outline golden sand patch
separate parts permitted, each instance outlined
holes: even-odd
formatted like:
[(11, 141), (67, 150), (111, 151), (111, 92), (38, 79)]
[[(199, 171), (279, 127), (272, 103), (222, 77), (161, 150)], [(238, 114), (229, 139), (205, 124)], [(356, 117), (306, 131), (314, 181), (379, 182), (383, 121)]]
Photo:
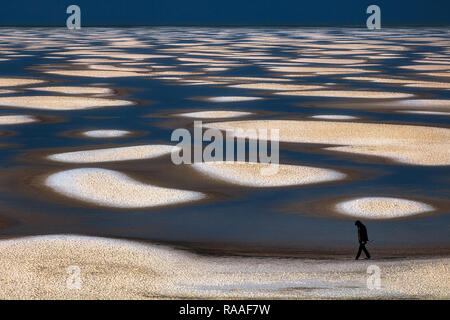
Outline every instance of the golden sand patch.
[(435, 209), (427, 204), (421, 202), (403, 199), (388, 197), (363, 197), (338, 203), (336, 206), (336, 210), (341, 213), (347, 215), (360, 218), (379, 220), (392, 219), (406, 217), (432, 211)]
[(7, 125), (24, 124), (29, 123), (36, 122), (38, 121), (35, 117), (27, 115), (5, 115), (1, 116), (0, 114), (0, 125)]
[(412, 94), (397, 92), (373, 91), (359, 91), (329, 90), (324, 90), (310, 91), (304, 90), (306, 91), (295, 91), (277, 92), (276, 94), (280, 95), (297, 96), (303, 96), (326, 97), (349, 98), (374, 99), (384, 99), (403, 98), (412, 97)]
[(193, 167), (197, 170), (213, 178), (229, 183), (252, 187), (271, 187), (286, 186), (301, 185), (339, 180), (343, 179), (346, 175), (337, 171), (328, 169), (305, 166), (280, 164), (272, 164), (249, 162), (218, 162), (213, 162), (194, 163)]
[(201, 111), (184, 113), (178, 114), (178, 116), (194, 118), (214, 119), (219, 118), (230, 118), (246, 116), (253, 114), (254, 113), (248, 112), (236, 111), (214, 110), (210, 110), (212, 111)]
[(31, 88), (29, 89), (39, 91), (54, 92), (68, 94), (109, 94), (113, 93), (113, 90), (108, 88), (104, 88), (91, 86), (92, 87), (79, 86), (81, 87), (75, 86), (49, 86), (47, 87), (39, 87)]
[[(295, 298), (299, 299), (366, 298), (412, 298), (421, 297), (449, 299), (449, 290), (450, 258), (409, 260), (377, 261), (377, 265), (384, 271), (380, 290), (368, 290), (367, 285), (367, 267), (374, 263), (369, 261), (352, 262), (341, 260), (318, 260), (203, 256), (163, 246), (123, 240), (81, 236), (61, 235), (48, 236), (30, 237), (0, 241), (0, 253), (2, 257), (0, 272), (5, 280), (0, 289), (0, 299), (118, 299), (199, 298), (267, 298), (278, 299)], [(74, 278), (67, 278), (78, 270), (70, 265), (79, 267), (81, 279), (79, 288)]]
[(323, 86), (317, 85), (308, 85), (294, 84), (290, 84), (270, 83), (265, 82), (261, 83), (251, 83), (243, 84), (231, 85), (228, 87), (237, 88), (249, 89), (264, 90), (275, 90), (286, 91), (295, 90), (310, 90), (319, 89), (323, 88)]
[(44, 80), (33, 79), (15, 78), (0, 78), (0, 87), (6, 87), (23, 86), (28, 85), (37, 84), (45, 82)]
[(48, 110), (54, 110), (58, 111), (65, 110), (78, 110), (104, 107), (123, 106), (128, 106), (133, 104), (132, 102), (124, 100), (84, 97), (54, 96), (22, 96), (20, 97), (0, 97), (0, 106), (22, 108)]
[[(384, 157), (396, 162), (417, 165), (450, 165), (450, 129), (433, 127), (371, 123), (323, 121), (270, 120), (242, 120), (240, 121), (220, 122), (204, 124), (204, 127), (215, 128), (220, 130), (235, 129), (239, 128), (245, 130), (252, 129), (279, 130), (279, 138), (281, 142), (326, 144), (342, 146), (325, 148), (327, 150), (373, 156)], [(235, 136), (243, 138), (247, 135), (254, 139), (262, 138), (251, 132), (240, 133), (234, 130)]]
[(126, 175), (116, 171), (96, 168), (80, 168), (59, 172), (51, 175), (45, 180), (45, 184), (56, 192), (75, 199), (103, 206), (122, 208), (139, 208), (152, 207), (186, 202), (198, 200), (205, 198), (204, 194), (197, 192), (168, 188), (164, 188), (140, 182), (131, 178)]
[(165, 155), (180, 150), (179, 147), (167, 145), (142, 145), (138, 146), (122, 147), (99, 149), (78, 151), (72, 152), (61, 153), (48, 156), (48, 159), (59, 162), (78, 163), (91, 163), (108, 162), (132, 160), (149, 159)]

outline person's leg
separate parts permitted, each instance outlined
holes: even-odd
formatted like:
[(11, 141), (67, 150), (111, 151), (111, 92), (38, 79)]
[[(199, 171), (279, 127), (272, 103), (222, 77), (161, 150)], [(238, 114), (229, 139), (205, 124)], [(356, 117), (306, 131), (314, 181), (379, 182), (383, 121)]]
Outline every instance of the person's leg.
[(358, 260), (361, 254), (363, 247), (363, 246), (364, 245), (360, 244), (357, 254), (355, 260)]
[(362, 249), (364, 252), (367, 258), (370, 259), (371, 258), (370, 254), (366, 248), (365, 245), (362, 245)]

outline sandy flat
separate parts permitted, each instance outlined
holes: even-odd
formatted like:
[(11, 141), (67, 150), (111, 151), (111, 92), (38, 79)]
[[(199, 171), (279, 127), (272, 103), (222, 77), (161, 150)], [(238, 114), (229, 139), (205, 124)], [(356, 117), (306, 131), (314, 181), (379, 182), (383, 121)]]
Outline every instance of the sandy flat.
[(130, 131), (122, 130), (89, 130), (91, 131), (86, 131), (82, 133), (85, 136), (93, 138), (110, 138), (123, 137), (130, 134), (131, 133)]
[(317, 85), (308, 85), (292, 84), (270, 83), (249, 83), (247, 84), (243, 84), (231, 85), (228, 87), (239, 88), (247, 89), (266, 90), (277, 90), (281, 91), (298, 90), (310, 90), (319, 89), (323, 88), (323, 86)]
[(251, 101), (263, 99), (261, 97), (241, 96), (220, 96), (218, 97), (211, 97), (207, 98), (208, 101), (213, 102), (238, 102)]
[(324, 90), (310, 91), (304, 90), (306, 91), (297, 91), (277, 92), (276, 94), (280, 95), (297, 96), (305, 96), (328, 97), (347, 98), (380, 99), (405, 98), (414, 96), (412, 94), (397, 92), (370, 91), (348, 91), (328, 90)]
[(113, 92), (113, 90), (108, 88), (95, 87), (91, 86), (92, 87), (78, 86), (49, 86), (47, 87), (39, 87), (31, 88), (29, 89), (39, 91), (54, 92), (68, 94), (109, 94)]
[(77, 110), (97, 108), (103, 107), (124, 106), (133, 105), (131, 101), (112, 99), (84, 97), (53, 96), (21, 96), (19, 97), (0, 97), (0, 106), (9, 107), (34, 109), (51, 110), (59, 111), (60, 110)]
[(0, 87), (8, 87), (21, 86), (35, 84), (43, 83), (46, 81), (42, 80), (35, 79), (15, 78), (0, 78)]
[(403, 199), (387, 197), (363, 197), (338, 203), (336, 206), (337, 211), (345, 215), (368, 219), (392, 219), (410, 216), (432, 211), (435, 209), (431, 206), (421, 202)]
[(199, 200), (206, 196), (202, 193), (169, 188), (165, 188), (143, 183), (133, 179), (124, 174), (116, 171), (97, 168), (82, 168), (58, 172), (48, 176), (44, 183), (54, 191), (68, 197), (98, 205), (103, 206), (122, 208), (141, 208), (167, 205)]
[[(5, 280), (0, 287), (0, 299), (130, 299), (199, 298), (344, 298), (429, 298), (449, 299), (450, 286), (449, 279), (450, 258), (406, 260), (381, 260), (375, 261), (278, 259), (272, 258), (209, 257), (178, 250), (163, 246), (103, 238), (63, 235), (20, 238), (0, 241), (0, 253), (2, 257), (0, 272)], [(367, 289), (367, 267), (375, 263), (381, 270), (381, 289)], [(78, 290), (75, 270), (79, 270), (79, 285)]]
[(316, 183), (339, 180), (344, 179), (346, 175), (334, 170), (305, 166), (281, 164), (277, 165), (276, 171), (270, 171), (265, 175), (263, 169), (269, 169), (269, 164), (246, 162), (229, 162), (212, 162), (194, 163), (193, 167), (197, 170), (213, 178), (234, 184), (252, 187), (267, 187), (288, 186), (309, 184)]
[(193, 118), (213, 119), (224, 118), (230, 118), (246, 116), (253, 114), (254, 113), (248, 112), (236, 111), (214, 110), (210, 110), (212, 111), (202, 111), (183, 113), (177, 115), (179, 116)]
[(1, 116), (0, 114), (0, 125), (7, 125), (22, 124), (36, 122), (38, 121), (35, 117), (27, 115), (5, 115)]
[(61, 153), (48, 156), (48, 159), (61, 162), (78, 163), (93, 163), (104, 162), (121, 161), (145, 159), (149, 159), (172, 153), (180, 150), (179, 147), (167, 145), (142, 145), (138, 146), (122, 147), (113, 148), (99, 149)]
[[(284, 120), (244, 120), (242, 121), (218, 122), (203, 125), (204, 127), (222, 130), (233, 129), (263, 129), (267, 130), (278, 129), (280, 142), (306, 143), (340, 145), (342, 146), (325, 148), (328, 150), (365, 155), (385, 157), (396, 162), (420, 165), (450, 165), (450, 129), (443, 128), (407, 125), (400, 125), (376, 123), (343, 122), (329, 121), (306, 121)], [(258, 136), (250, 132), (240, 133), (236, 130), (233, 135), (241, 137), (248, 136), (257, 140)]]

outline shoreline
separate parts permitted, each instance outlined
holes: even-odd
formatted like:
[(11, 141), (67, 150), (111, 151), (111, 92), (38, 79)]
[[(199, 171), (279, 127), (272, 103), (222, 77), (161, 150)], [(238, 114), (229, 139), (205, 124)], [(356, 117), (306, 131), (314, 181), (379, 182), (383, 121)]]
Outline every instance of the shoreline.
[[(326, 247), (322, 245), (310, 244), (294, 246), (261, 245), (252, 243), (239, 242), (229, 243), (225, 242), (197, 241), (184, 241), (170, 240), (148, 239), (103, 235), (94, 235), (75, 233), (50, 233), (48, 234), (37, 234), (5, 236), (0, 236), (0, 243), (3, 241), (17, 241), (28, 238), (43, 237), (80, 237), (106, 239), (114, 241), (121, 241), (134, 243), (149, 246), (161, 246), (180, 251), (205, 257), (267, 258), (282, 259), (329, 260), (332, 261), (344, 261), (353, 260), (359, 245), (357, 241), (352, 245), (337, 245), (330, 247)], [(370, 243), (370, 240), (367, 247), (373, 258), (369, 261), (400, 261), (414, 259), (427, 259), (450, 258), (450, 247), (440, 244), (421, 245), (416, 247), (406, 244), (399, 246), (382, 246)], [(365, 260), (362, 256), (359, 260)]]

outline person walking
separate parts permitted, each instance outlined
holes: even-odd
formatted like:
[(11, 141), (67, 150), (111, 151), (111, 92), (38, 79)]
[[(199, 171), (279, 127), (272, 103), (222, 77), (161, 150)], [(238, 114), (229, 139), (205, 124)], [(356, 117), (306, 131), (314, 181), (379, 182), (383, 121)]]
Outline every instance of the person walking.
[(359, 246), (358, 252), (356, 256), (355, 260), (358, 260), (360, 256), (363, 250), (368, 260), (369, 259), (371, 258), (370, 254), (366, 248), (365, 246), (369, 240), (368, 237), (367, 230), (364, 224), (362, 224), (359, 220), (355, 222), (355, 224), (358, 229), (358, 240), (360, 245)]

